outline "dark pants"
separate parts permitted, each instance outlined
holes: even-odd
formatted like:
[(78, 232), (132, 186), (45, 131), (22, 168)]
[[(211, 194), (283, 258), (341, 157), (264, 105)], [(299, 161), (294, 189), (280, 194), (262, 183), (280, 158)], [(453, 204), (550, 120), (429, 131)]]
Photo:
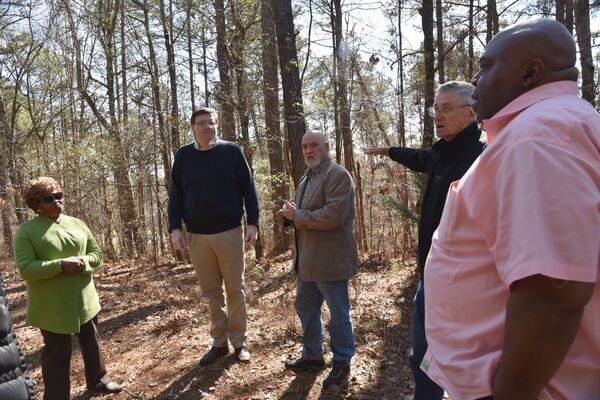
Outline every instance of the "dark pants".
[[(71, 349), (71, 335), (54, 333), (41, 329), (44, 341), (44, 346), (41, 357), (42, 374), (45, 388), (43, 400), (70, 400), (70, 371)], [(96, 317), (79, 327), (81, 332), (77, 334), (85, 369), (87, 388), (94, 388), (106, 374), (106, 370), (100, 344), (99, 334), (96, 325)]]
[(421, 370), (420, 365), (427, 350), (427, 343), (425, 331), (425, 318), (424, 289), (423, 282), (420, 281), (414, 298), (412, 339), (411, 348), (409, 356), (409, 362), (413, 375), (415, 383), (414, 400), (441, 400), (445, 391), (433, 381)]

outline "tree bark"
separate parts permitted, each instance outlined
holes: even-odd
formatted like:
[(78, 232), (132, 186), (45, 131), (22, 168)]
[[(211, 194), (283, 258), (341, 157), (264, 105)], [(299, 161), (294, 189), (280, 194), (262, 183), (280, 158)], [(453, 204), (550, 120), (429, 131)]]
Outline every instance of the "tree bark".
[(437, 51), (438, 67), (437, 65), (438, 73), (438, 82), (441, 84), (445, 82), (445, 66), (444, 60), (445, 56), (444, 47), (443, 22), (442, 0), (436, 0), (436, 43)]
[(343, 14), (341, 6), (341, 0), (333, 0), (334, 15), (335, 47), (335, 55), (337, 62), (337, 78), (339, 113), (338, 112), (340, 133), (343, 143), (344, 165), (349, 172), (355, 177), (355, 169), (353, 153), (352, 133), (350, 126), (350, 106), (348, 96), (348, 88), (349, 64), (350, 50), (347, 46), (343, 47)]
[[(10, 201), (9, 192), (11, 185), (9, 174), (9, 157), (5, 155), (0, 158), (0, 208), (2, 225), (3, 241), (3, 247), (4, 251), (0, 254), (0, 258), (12, 258), (12, 240), (13, 236), (10, 218)], [(8, 150), (10, 145), (10, 125), (6, 113), (2, 92), (0, 90), (0, 145), (3, 149)]]
[(565, 25), (570, 34), (573, 34), (574, 18), (574, 0), (565, 0)]
[(565, 23), (565, 9), (566, 3), (565, 5), (565, 0), (556, 0), (555, 3), (555, 18), (556, 20), (564, 25)]
[(425, 149), (432, 145), (434, 132), (433, 120), (426, 111), (433, 106), (434, 100), (434, 88), (435, 72), (434, 68), (433, 21), (433, 0), (423, 0), (422, 7), (420, 11), (422, 19), (422, 24), (424, 39), (423, 45), (424, 49), (424, 66), (425, 72), (424, 95), (423, 130), (422, 140), (422, 144)]
[(171, 13), (172, 4), (169, 0), (169, 15), (167, 16), (164, 9), (165, 5), (164, 0), (159, 0), (160, 18), (163, 29), (163, 33), (167, 58), (167, 64), (169, 73), (169, 77), (171, 100), (170, 98), (171, 110), (168, 122), (170, 133), (170, 146), (173, 153), (174, 154), (180, 146), (179, 131), (178, 125), (179, 125), (178, 99), (177, 86), (177, 80), (175, 60), (173, 27), (172, 12)]
[[(237, 100), (234, 104), (237, 110), (240, 126), (241, 141), (244, 154), (252, 172), (253, 170), (253, 153), (249, 133), (250, 115), (249, 117), (250, 99), (247, 93), (247, 84), (245, 58), (246, 37), (248, 26), (245, 26), (244, 22), (238, 14), (233, 2), (230, 2), (231, 20), (235, 30), (229, 50), (229, 59), (235, 75), (236, 82)], [(253, 20), (255, 15), (251, 15), (248, 19)]]
[(328, 2), (332, 32), (332, 47), (333, 51), (332, 58), (333, 56), (332, 69), (332, 77), (331, 81), (333, 90), (333, 114), (334, 120), (335, 142), (335, 155), (337, 164), (341, 164), (342, 160), (342, 144), (343, 142), (341, 134), (339, 113), (340, 113), (339, 101), (338, 60), (337, 55), (338, 42), (336, 36), (337, 32), (334, 28), (336, 24), (335, 19), (335, 12), (333, 2)]
[(580, 52), (580, 60), (582, 76), (582, 98), (586, 100), (595, 106), (595, 99), (596, 95), (594, 79), (594, 68), (591, 44), (590, 17), (590, 12), (588, 0), (575, 0), (575, 24), (577, 36), (577, 40)]
[(475, 72), (474, 63), (474, 38), (475, 34), (474, 23), (474, 0), (469, 0), (469, 8), (468, 19), (469, 23), (468, 32), (468, 79), (470, 79), (474, 76)]
[(287, 199), (289, 195), (287, 181), (285, 174), (282, 139), (280, 127), (278, 88), (279, 84), (277, 67), (278, 63), (275, 18), (271, 0), (261, 0), (262, 53), (263, 81), (264, 108), (266, 135), (268, 146), (268, 154), (271, 176), (273, 180), (272, 186), (271, 199), (273, 206), (271, 210), (273, 222), (273, 254), (280, 254), (286, 251), (289, 245), (289, 238), (284, 229), (279, 215), (282, 199)]
[(148, 1), (144, 0), (144, 3), (137, 3), (140, 8), (142, 8), (144, 16), (144, 27), (146, 36), (148, 43), (149, 58), (148, 63), (148, 68), (151, 80), (153, 109), (156, 111), (156, 117), (159, 135), (162, 143), (160, 150), (163, 167), (165, 174), (165, 188), (168, 193), (171, 187), (171, 163), (169, 143), (166, 137), (166, 133), (162, 107), (159, 79), (160, 72), (159, 71), (152, 35), (150, 29)]
[(232, 86), (230, 74), (231, 64), (228, 51), (224, 0), (214, 0), (217, 41), (217, 61), (220, 79), (220, 83), (217, 92), (217, 99), (220, 105), (219, 126), (220, 133), (223, 139), (235, 142), (236, 138), (234, 112), (235, 110), (232, 98)]
[(205, 90), (204, 103), (205, 107), (209, 107), (210, 101), (210, 94), (208, 82), (208, 77), (207, 54), (207, 50), (208, 46), (206, 36), (206, 28), (204, 20), (204, 15), (203, 18), (201, 32), (202, 50), (204, 51), (202, 52), (203, 64), (202, 62), (203, 70), (204, 86)]
[(487, 0), (487, 4), (486, 27), (487, 27), (486, 34), (486, 43), (489, 43), (493, 36), (498, 32), (499, 28), (498, 16), (497, 9), (496, 0)]
[(271, 0), (274, 6), (276, 25), (278, 49), (282, 81), (284, 106), (292, 167), (292, 177), (296, 188), (305, 170), (305, 166), (301, 149), (301, 143), (302, 137), (306, 131), (306, 123), (303, 108), (301, 85), (299, 73), (291, 0)]
[(191, 99), (192, 111), (196, 110), (195, 97), (194, 70), (193, 56), (192, 45), (192, 31), (191, 27), (192, 15), (192, 0), (186, 0), (185, 7), (186, 5), (186, 21), (187, 41), (188, 63), (190, 86), (190, 95)]
[(398, 65), (396, 78), (397, 86), (398, 119), (397, 132), (399, 146), (405, 146), (405, 118), (404, 95), (404, 74), (403, 51), (402, 24), (402, 18), (403, 0), (398, 0), (398, 14), (397, 23), (398, 33), (397, 56), (396, 56)]

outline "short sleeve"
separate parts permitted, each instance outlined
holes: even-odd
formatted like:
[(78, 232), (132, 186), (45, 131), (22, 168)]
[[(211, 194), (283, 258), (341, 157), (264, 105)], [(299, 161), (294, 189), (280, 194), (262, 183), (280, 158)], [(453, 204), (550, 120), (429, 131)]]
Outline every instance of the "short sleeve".
[(600, 251), (600, 178), (597, 163), (569, 148), (537, 141), (530, 141), (513, 145), (505, 159), (500, 164), (495, 177), (495, 187), (497, 199), (498, 215), (495, 243), (492, 249), (500, 277), (508, 285), (520, 279), (538, 274), (560, 279), (584, 282), (597, 282)]

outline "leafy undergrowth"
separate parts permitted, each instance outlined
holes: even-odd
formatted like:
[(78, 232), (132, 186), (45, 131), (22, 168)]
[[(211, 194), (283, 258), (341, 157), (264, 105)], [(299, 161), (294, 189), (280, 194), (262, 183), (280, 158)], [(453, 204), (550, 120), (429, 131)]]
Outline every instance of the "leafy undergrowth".
[[(208, 306), (202, 298), (192, 266), (185, 264), (176, 264), (166, 259), (158, 263), (148, 260), (138, 260), (126, 263), (106, 263), (95, 279), (103, 308), (98, 317), (106, 364), (112, 378), (125, 384), (121, 394), (95, 396), (99, 399), (367, 399), (410, 399), (412, 384), (407, 362), (411, 325), (412, 299), (415, 288), (414, 265), (403, 265), (373, 256), (362, 261), (358, 276), (351, 281), (350, 292), (357, 350), (352, 362), (352, 378), (346, 387), (323, 390), (321, 384), (329, 370), (311, 374), (295, 374), (284, 369), (284, 359), (297, 356), (300, 350), (301, 329), (293, 307), (295, 288), (288, 255), (257, 264), (248, 261), (246, 273), (248, 309), (248, 345), (253, 357), (250, 364), (238, 364), (231, 355), (208, 367), (199, 367), (198, 360), (210, 347)], [(13, 264), (5, 263), (0, 265), (17, 334), (27, 358), (37, 394), (41, 397), (43, 390), (40, 366), (42, 339), (38, 329), (24, 324), (26, 304), (25, 284), (16, 273)], [(77, 343), (74, 338), (71, 371), (71, 391), (73, 399), (85, 399), (93, 397), (86, 391), (82, 362)], [(324, 322), (329, 319), (324, 306)]]

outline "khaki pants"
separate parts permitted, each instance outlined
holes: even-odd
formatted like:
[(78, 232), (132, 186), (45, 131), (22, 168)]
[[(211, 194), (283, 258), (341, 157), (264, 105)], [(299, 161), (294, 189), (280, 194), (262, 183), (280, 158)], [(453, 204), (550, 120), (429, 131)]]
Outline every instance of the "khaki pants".
[[(210, 332), (215, 347), (226, 347), (228, 339), (235, 348), (245, 345), (246, 335), (246, 323), (247, 319), (245, 297), (244, 269), (243, 231), (241, 226), (227, 231), (215, 234), (188, 234), (189, 252), (198, 280), (204, 295), (209, 301), (212, 322)], [(227, 295), (226, 303), (224, 297), (223, 284)]]

